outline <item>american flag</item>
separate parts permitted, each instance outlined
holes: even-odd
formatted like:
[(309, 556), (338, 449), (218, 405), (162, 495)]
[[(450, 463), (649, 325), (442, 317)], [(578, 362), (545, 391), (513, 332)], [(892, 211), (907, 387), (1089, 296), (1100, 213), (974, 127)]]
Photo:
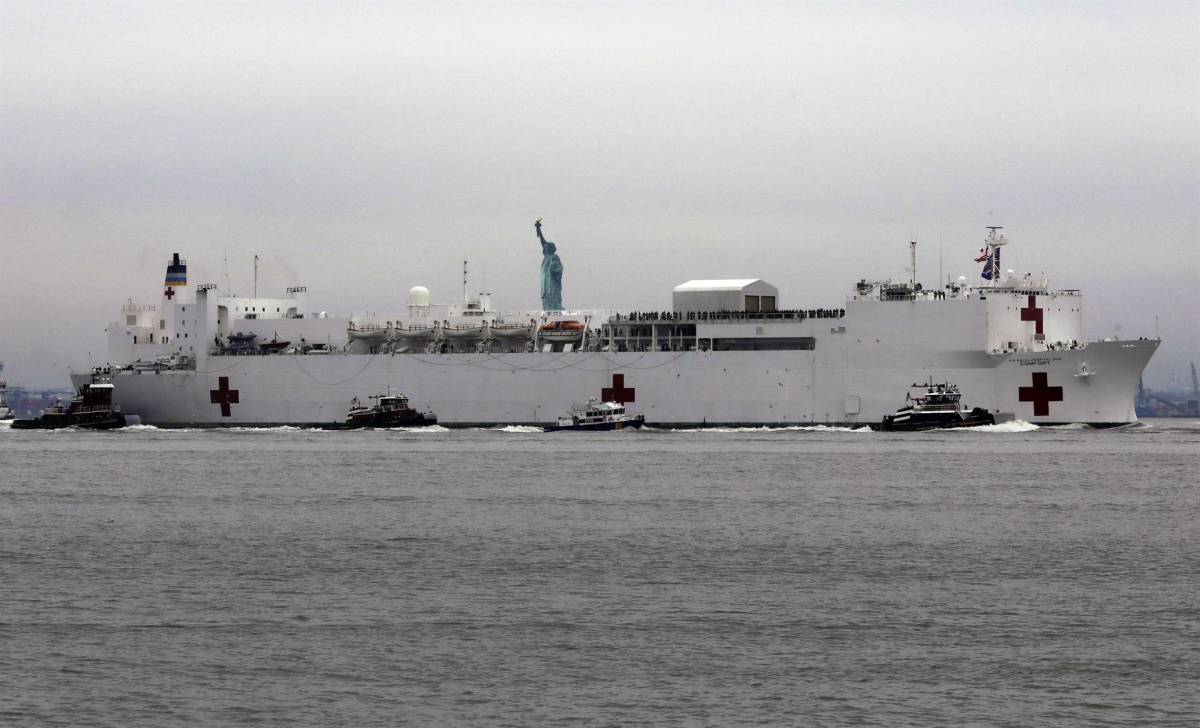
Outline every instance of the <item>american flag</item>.
[(987, 261), (989, 259), (990, 255), (986, 248), (980, 250), (979, 256), (973, 260), (978, 263)]

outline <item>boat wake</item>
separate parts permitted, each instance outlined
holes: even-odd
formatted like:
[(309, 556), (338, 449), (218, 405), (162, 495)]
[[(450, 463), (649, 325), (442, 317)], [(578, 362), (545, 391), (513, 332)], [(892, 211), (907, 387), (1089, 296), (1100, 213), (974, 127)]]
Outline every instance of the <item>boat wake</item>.
[(491, 431), (510, 433), (527, 434), (540, 434), (544, 432), (543, 428), (536, 426), (508, 425), (503, 427), (487, 428)]
[(1030, 432), (1041, 429), (1038, 425), (1021, 420), (1013, 420), (1006, 422), (997, 424), (972, 427), (954, 428), (948, 431), (956, 432), (985, 433), (1019, 433)]
[(114, 431), (127, 433), (146, 432), (156, 432), (161, 431), (159, 427), (153, 425), (143, 424), (136, 424), (134, 425), (129, 425), (119, 428)]
[(416, 433), (441, 433), (450, 432), (449, 428), (439, 425), (426, 425), (424, 426), (406, 426), (386, 428), (375, 428), (382, 431), (393, 432)]
[(871, 429), (867, 426), (857, 427), (850, 427), (819, 425), (804, 426), (803, 425), (790, 426), (732, 427), (671, 428), (664, 428), (646, 427), (647, 430), (681, 433), (754, 433), (758, 434), (773, 433), (799, 432), (838, 433), (870, 433)]

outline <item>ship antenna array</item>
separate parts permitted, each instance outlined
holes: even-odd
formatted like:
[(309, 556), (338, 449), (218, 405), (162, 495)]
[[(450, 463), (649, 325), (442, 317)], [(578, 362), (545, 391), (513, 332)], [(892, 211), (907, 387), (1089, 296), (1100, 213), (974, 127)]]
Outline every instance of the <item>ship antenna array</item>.
[(1000, 276), (999, 265), (995, 264), (998, 249), (1007, 243), (1006, 237), (998, 231), (1003, 230), (1003, 226), (985, 226), (990, 231), (985, 243), (993, 264), (992, 276), (989, 282), (989, 286), (993, 287), (997, 286), (1000, 280)]
[(259, 257), (256, 253), (254, 257), (253, 290), (253, 298), (257, 298), (257, 289), (258, 269)]
[(463, 264), (463, 303), (464, 307), (469, 306), (468, 283), (468, 261), (464, 259)]

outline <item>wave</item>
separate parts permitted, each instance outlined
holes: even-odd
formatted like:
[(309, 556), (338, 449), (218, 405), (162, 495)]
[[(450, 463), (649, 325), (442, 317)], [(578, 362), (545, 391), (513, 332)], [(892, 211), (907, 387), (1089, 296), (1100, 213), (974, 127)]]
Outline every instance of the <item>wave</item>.
[(379, 428), (379, 429), (390, 432), (423, 433), (439, 433), (450, 432), (449, 428), (434, 424), (436, 425), (414, 426), (409, 426), (386, 428)]
[(958, 432), (963, 432), (1020, 433), (1029, 432), (1041, 429), (1038, 425), (1017, 419), (1002, 423), (975, 427), (961, 428), (955, 428), (949, 431)]
[(543, 427), (533, 426), (513, 425), (501, 426), (503, 427), (487, 428), (491, 431), (511, 433), (540, 434), (544, 432)]
[(815, 432), (838, 433), (868, 433), (872, 431), (868, 426), (849, 427), (822, 425), (797, 426), (726, 427), (674, 428), (664, 428), (648, 427), (644, 428), (650, 430), (681, 433), (756, 433), (760, 434), (781, 432)]

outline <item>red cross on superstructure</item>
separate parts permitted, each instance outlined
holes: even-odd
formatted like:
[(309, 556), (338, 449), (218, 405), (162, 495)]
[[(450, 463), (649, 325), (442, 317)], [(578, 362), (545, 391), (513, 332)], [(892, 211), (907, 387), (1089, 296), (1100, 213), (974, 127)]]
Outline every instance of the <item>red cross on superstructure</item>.
[(1043, 335), (1043, 309), (1036, 305), (1036, 297), (1033, 293), (1028, 296), (1028, 307), (1020, 309), (1021, 321), (1031, 321), (1035, 322), (1035, 333), (1039, 335)]
[(239, 403), (239, 391), (229, 389), (229, 377), (221, 376), (219, 379), (218, 389), (210, 390), (210, 399), (212, 404), (219, 404), (221, 409), (221, 417), (231, 417), (231, 404)]
[(1048, 386), (1048, 374), (1044, 372), (1032, 372), (1032, 386), (1025, 386), (1019, 387), (1019, 402), (1032, 402), (1035, 416), (1049, 416), (1049, 402), (1063, 402), (1063, 386)]
[(606, 387), (602, 389), (601, 397), (603, 401), (611, 401), (625, 404), (635, 402), (635, 388), (625, 388), (624, 374), (612, 374), (612, 387)]
[(173, 287), (169, 287), (164, 291), (164, 296), (170, 300), (174, 298), (175, 292)]

